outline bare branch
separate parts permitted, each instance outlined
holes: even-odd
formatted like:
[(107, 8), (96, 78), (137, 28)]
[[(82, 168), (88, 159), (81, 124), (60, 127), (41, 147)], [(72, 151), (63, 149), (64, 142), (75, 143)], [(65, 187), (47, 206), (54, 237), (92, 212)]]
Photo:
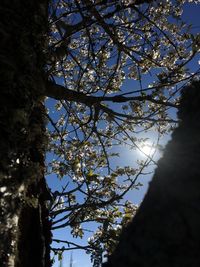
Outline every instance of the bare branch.
[(63, 86), (53, 83), (54, 82), (49, 82), (46, 87), (46, 96), (51, 97), (58, 100), (75, 101), (73, 102), (83, 103), (88, 106), (91, 106), (99, 103), (105, 101), (107, 101), (115, 103), (124, 103), (130, 101), (148, 101), (161, 105), (177, 108), (179, 106), (177, 105), (167, 101), (163, 101), (161, 100), (155, 99), (150, 95), (140, 96), (128, 97), (124, 97), (124, 94), (109, 97), (107, 96), (98, 97), (84, 94), (85, 93), (79, 92), (78, 92), (68, 89)]

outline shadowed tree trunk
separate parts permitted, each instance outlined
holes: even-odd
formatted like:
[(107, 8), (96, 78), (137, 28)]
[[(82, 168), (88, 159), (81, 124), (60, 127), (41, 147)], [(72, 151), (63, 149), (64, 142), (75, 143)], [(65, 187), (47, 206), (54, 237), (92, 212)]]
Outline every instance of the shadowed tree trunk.
[(50, 227), (48, 219), (48, 211), (45, 205), (47, 198), (46, 186), (44, 178), (45, 127), (43, 99), (40, 96), (44, 90), (43, 79), (44, 58), (43, 53), (45, 42), (45, 35), (47, 31), (47, 8), (48, 0), (42, 0), (38, 1), (32, 0), (12, 0), (14, 1), (0, 0), (0, 7), (0, 77), (1, 84), (0, 95), (0, 218), (1, 222), (0, 229), (0, 263), (1, 267), (7, 266), (24, 267), (32, 266), (36, 267), (44, 267), (50, 266), (49, 252), (50, 236)]
[(193, 84), (184, 90), (178, 115), (180, 120), (179, 126), (174, 132), (171, 140), (167, 146), (163, 157), (159, 162), (149, 189), (147, 194), (138, 212), (132, 221), (122, 234), (118, 247), (105, 265), (107, 267), (182, 267), (190, 266), (195, 267), (200, 266), (200, 232), (199, 228), (200, 224), (200, 127), (200, 82), (193, 82)]

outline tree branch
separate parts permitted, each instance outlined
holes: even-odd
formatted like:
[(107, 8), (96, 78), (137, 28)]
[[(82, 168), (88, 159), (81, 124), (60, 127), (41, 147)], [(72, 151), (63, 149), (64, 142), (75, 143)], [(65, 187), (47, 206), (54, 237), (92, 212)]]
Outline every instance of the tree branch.
[[(56, 84), (52, 82), (48, 82), (46, 86), (46, 96), (59, 100), (73, 101), (78, 103), (82, 103), (88, 106), (92, 106), (96, 104), (99, 104), (104, 101), (107, 101), (115, 103), (124, 103), (130, 101), (149, 101), (156, 104), (172, 107), (176, 108), (179, 106), (176, 104), (174, 104), (170, 102), (152, 98), (152, 95), (138, 96), (124, 97), (123, 95), (109, 96), (102, 96), (98, 97), (84, 94), (84, 93), (71, 90), (61, 85)], [(105, 110), (105, 108), (102, 109)]]
[(46, 85), (46, 96), (49, 97), (53, 98), (57, 100), (61, 100), (72, 101), (85, 104), (85, 105), (89, 106), (93, 105), (98, 102), (98, 97), (91, 96), (87, 96), (87, 95), (81, 92), (78, 92), (68, 89), (65, 87), (61, 85), (49, 81)]

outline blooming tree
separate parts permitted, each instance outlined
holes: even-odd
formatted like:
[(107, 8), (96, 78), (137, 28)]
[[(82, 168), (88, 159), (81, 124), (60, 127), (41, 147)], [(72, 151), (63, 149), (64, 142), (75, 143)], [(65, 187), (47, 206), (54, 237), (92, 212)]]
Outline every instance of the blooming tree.
[[(83, 238), (91, 222), (96, 222), (97, 228), (91, 235), (87, 244), (83, 245), (77, 242), (54, 239), (61, 247), (51, 247), (55, 253), (61, 253), (66, 250), (73, 249), (84, 249), (91, 254), (95, 266), (99, 265), (103, 252), (111, 253), (115, 246), (122, 226), (126, 224), (135, 213), (137, 207), (129, 201), (123, 201), (124, 196), (132, 189), (136, 189), (140, 187), (139, 177), (145, 174), (145, 168), (154, 162), (152, 155), (147, 155), (144, 161), (135, 160), (134, 167), (128, 166), (116, 166), (112, 163), (115, 157), (120, 156), (116, 148), (126, 144), (130, 149), (140, 148), (139, 143), (146, 141), (138, 134), (144, 131), (155, 130), (159, 139), (161, 135), (170, 131), (176, 122), (170, 110), (179, 106), (179, 93), (183, 85), (190, 80), (199, 75), (199, 68), (191, 71), (188, 67), (189, 62), (195, 62), (200, 43), (200, 35), (192, 35), (191, 26), (182, 22), (182, 12), (186, 1), (182, 0), (171, 1), (167, 0), (160, 1), (114, 0), (107, 1), (103, 0), (56, 0), (51, 2), (49, 19), (50, 33), (47, 57), (48, 64), (46, 71), (49, 77), (46, 86), (45, 96), (55, 99), (54, 108), (49, 104), (50, 109), (47, 116), (49, 121), (49, 152), (54, 159), (49, 161), (48, 172), (56, 174), (63, 184), (61, 191), (52, 192), (52, 201), (49, 205), (53, 231), (64, 227), (69, 228), (73, 236)], [(131, 85), (131, 89), (127, 89), (125, 85), (128, 80)]]

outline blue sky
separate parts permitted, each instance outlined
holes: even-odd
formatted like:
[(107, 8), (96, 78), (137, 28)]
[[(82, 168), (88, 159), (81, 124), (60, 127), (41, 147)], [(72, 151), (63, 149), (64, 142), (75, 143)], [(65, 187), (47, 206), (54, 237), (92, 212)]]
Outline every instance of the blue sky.
[[(193, 25), (193, 32), (196, 33), (200, 31), (200, 4), (186, 4), (184, 9), (183, 18), (187, 23)], [(135, 157), (141, 157), (139, 158), (145, 157), (138, 151), (134, 151), (124, 147), (120, 149), (120, 157), (115, 160), (112, 164), (117, 165), (128, 165), (133, 166)], [(134, 203), (139, 204), (142, 200), (148, 187), (148, 184), (152, 176), (153, 175), (146, 175), (141, 178), (140, 181), (143, 185), (140, 190), (136, 190), (129, 193), (127, 197), (131, 199)], [(90, 255), (86, 255), (84, 251), (73, 251), (73, 267), (88, 267), (92, 266), (89, 256)], [(64, 230), (60, 230), (62, 231), (57, 231), (56, 236), (57, 236), (63, 239), (71, 239), (69, 233)], [(52, 174), (48, 179), (49, 184), (52, 188), (56, 189), (57, 178)], [(64, 254), (63, 267), (68, 267), (70, 260), (70, 252)], [(131, 90), (132, 84), (126, 80), (125, 85), (127, 91)], [(164, 145), (170, 138), (170, 136), (165, 136), (162, 141)], [(148, 133), (148, 137), (154, 139), (155, 137), (153, 132)], [(48, 101), (48, 106), (51, 107), (53, 103), (53, 99)], [(59, 266), (57, 260), (53, 267)], [(157, 159), (162, 155), (158, 153), (157, 155)], [(192, 68), (194, 67), (191, 63), (190, 67)], [(50, 156), (46, 159), (50, 161)], [(200, 61), (200, 56), (199, 59)]]

